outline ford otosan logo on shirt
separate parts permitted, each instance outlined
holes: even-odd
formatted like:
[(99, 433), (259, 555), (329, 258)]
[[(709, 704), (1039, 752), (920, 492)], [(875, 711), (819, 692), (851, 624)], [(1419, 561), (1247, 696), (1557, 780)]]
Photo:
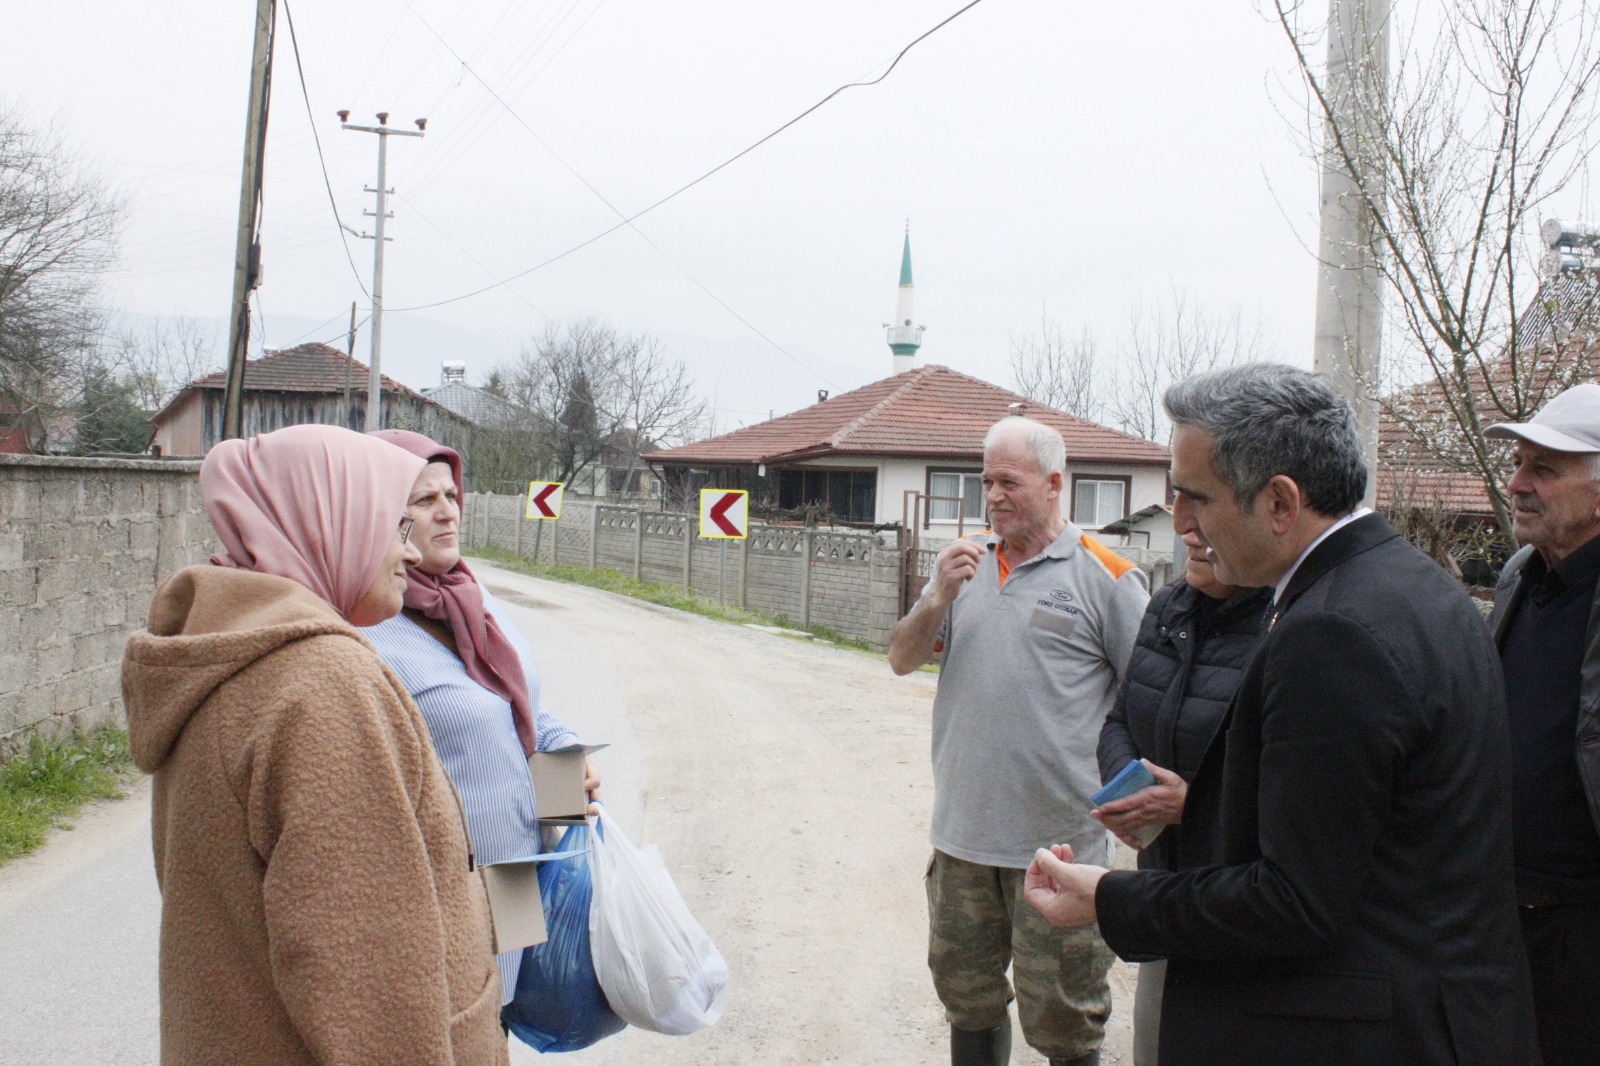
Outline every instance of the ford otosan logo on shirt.
[(1074, 615), (1081, 614), (1080, 609), (1072, 604), (1073, 597), (1071, 593), (1064, 590), (1052, 590), (1048, 599), (1040, 597), (1036, 602), (1038, 607), (1046, 608), (1053, 611)]
[(1029, 623), (1031, 628), (1063, 638), (1069, 638), (1073, 635), (1078, 618), (1081, 614), (1080, 609), (1061, 600), (1071, 598), (1070, 594), (1057, 590), (1048, 597), (1038, 597), (1031, 613)]

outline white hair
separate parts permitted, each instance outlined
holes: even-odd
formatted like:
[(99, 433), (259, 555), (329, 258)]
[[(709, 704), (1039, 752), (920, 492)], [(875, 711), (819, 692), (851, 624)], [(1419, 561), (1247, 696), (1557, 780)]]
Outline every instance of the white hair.
[(1005, 438), (1020, 438), (1035, 458), (1040, 474), (1047, 477), (1052, 473), (1065, 473), (1065, 449), (1063, 439), (1057, 430), (1040, 422), (1021, 416), (1009, 416), (994, 424), (986, 433), (983, 444), (985, 454)]

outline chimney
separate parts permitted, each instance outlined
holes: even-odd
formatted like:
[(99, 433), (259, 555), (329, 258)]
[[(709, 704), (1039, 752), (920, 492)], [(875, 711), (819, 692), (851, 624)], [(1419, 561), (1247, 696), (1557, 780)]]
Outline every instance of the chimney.
[(463, 361), (444, 361), (441, 365), (441, 387), (457, 382), (465, 383), (466, 365)]

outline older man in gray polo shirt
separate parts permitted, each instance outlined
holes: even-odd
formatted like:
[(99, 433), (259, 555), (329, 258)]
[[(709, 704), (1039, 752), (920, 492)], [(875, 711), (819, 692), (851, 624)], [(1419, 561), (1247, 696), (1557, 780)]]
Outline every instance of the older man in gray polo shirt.
[(1106, 977), (1113, 958), (1095, 930), (1054, 928), (1023, 901), (1023, 876), (1036, 848), (1065, 839), (1104, 861), (1107, 855), (1106, 831), (1087, 815), (1099, 780), (1095, 746), (1131, 652), (1149, 594), (1143, 573), (1060, 517), (1065, 448), (1058, 432), (1029, 418), (1011, 417), (993, 426), (985, 439), (983, 480), (991, 532), (959, 541), (944, 549), (924, 593), (893, 632), (889, 657), (895, 673), (905, 674), (938, 653), (943, 658), (933, 714), (934, 807), (927, 886), (930, 912), (930, 970), (951, 1026), (952, 1066), (989, 1066), (1010, 1061), (1008, 963), (1012, 969), (1024, 1039), (1057, 1066), (1095, 1066), (1111, 1004)]

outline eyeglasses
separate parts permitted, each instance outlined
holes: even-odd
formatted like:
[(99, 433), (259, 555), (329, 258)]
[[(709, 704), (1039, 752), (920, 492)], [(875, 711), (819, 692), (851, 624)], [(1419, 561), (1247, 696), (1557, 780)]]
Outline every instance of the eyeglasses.
[(407, 544), (415, 521), (415, 518), (408, 513), (399, 520), (398, 530), (400, 539), (402, 545)]

